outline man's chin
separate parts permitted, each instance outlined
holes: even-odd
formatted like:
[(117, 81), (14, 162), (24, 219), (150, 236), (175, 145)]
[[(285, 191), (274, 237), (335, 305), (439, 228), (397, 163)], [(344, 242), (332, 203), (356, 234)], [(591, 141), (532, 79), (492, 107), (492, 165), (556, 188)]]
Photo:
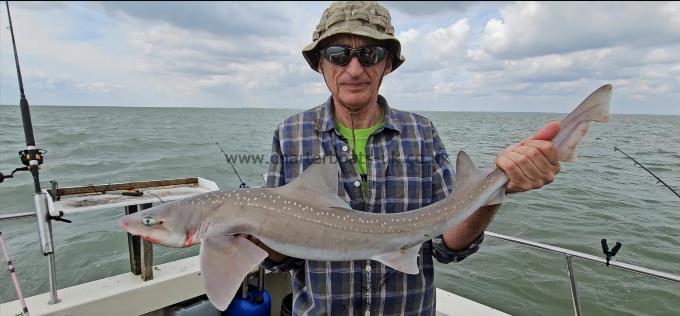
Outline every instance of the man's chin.
[(342, 104), (351, 109), (356, 109), (365, 107), (370, 104), (372, 100), (370, 96), (363, 93), (343, 93), (338, 99)]

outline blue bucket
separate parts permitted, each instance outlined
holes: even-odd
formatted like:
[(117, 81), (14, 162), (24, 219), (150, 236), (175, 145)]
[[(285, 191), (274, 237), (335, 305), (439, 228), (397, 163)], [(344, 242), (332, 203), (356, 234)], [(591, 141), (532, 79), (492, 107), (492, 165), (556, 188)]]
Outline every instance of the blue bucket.
[(248, 294), (246, 298), (241, 298), (239, 293), (232, 301), (227, 309), (221, 314), (224, 316), (270, 316), (271, 312), (271, 297), (268, 291), (264, 290), (260, 292), (256, 286), (249, 285), (248, 290)]

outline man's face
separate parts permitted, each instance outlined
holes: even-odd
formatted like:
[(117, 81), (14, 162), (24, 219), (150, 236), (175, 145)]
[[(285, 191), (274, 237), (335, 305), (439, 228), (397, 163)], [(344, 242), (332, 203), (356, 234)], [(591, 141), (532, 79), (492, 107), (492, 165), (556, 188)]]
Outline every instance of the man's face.
[[(377, 100), (379, 86), (382, 76), (388, 74), (391, 68), (387, 57), (377, 64), (370, 66), (363, 66), (355, 55), (347, 65), (342, 66), (336, 65), (327, 60), (324, 56), (320, 56), (319, 70), (324, 76), (328, 87), (333, 95), (336, 102), (340, 102), (349, 109), (358, 110), (367, 106)], [(377, 45), (377, 42), (367, 38), (351, 35), (341, 34), (332, 37), (326, 41), (324, 47), (335, 46), (343, 46), (353, 48), (358, 48)]]

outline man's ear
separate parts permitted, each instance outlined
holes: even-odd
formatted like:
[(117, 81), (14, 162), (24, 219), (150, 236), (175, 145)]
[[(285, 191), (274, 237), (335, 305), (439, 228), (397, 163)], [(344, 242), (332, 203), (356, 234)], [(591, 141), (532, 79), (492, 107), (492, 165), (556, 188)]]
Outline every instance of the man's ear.
[(385, 76), (391, 73), (392, 69), (392, 61), (391, 54), (388, 59), (386, 61), (385, 69), (383, 75), (384, 76)]
[(383, 76), (385, 76), (391, 73), (392, 69), (392, 65), (391, 64), (393, 63), (389, 62), (388, 63), (386, 66)]
[(317, 66), (317, 71), (321, 74), (323, 74), (322, 63), (322, 61), (319, 55)]

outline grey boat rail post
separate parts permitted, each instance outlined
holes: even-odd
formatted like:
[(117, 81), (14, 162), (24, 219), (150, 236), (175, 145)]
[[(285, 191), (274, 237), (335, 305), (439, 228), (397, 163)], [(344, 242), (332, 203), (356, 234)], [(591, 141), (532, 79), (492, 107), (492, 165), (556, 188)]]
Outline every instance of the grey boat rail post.
[[(569, 279), (574, 311), (574, 315), (581, 316), (580, 304), (576, 285), (576, 281), (572, 266), (571, 258), (578, 258), (600, 263), (606, 264), (607, 260), (603, 258), (596, 256), (580, 252), (523, 239), (509, 236), (487, 231), (483, 234), (487, 236), (503, 240), (510, 242), (528, 246), (542, 250), (549, 251), (561, 254), (565, 256), (566, 266)], [(609, 261), (609, 266), (645, 275), (654, 277), (673, 282), (680, 283), (680, 275), (676, 275), (669, 273), (654, 270), (630, 264), (614, 261)]]

